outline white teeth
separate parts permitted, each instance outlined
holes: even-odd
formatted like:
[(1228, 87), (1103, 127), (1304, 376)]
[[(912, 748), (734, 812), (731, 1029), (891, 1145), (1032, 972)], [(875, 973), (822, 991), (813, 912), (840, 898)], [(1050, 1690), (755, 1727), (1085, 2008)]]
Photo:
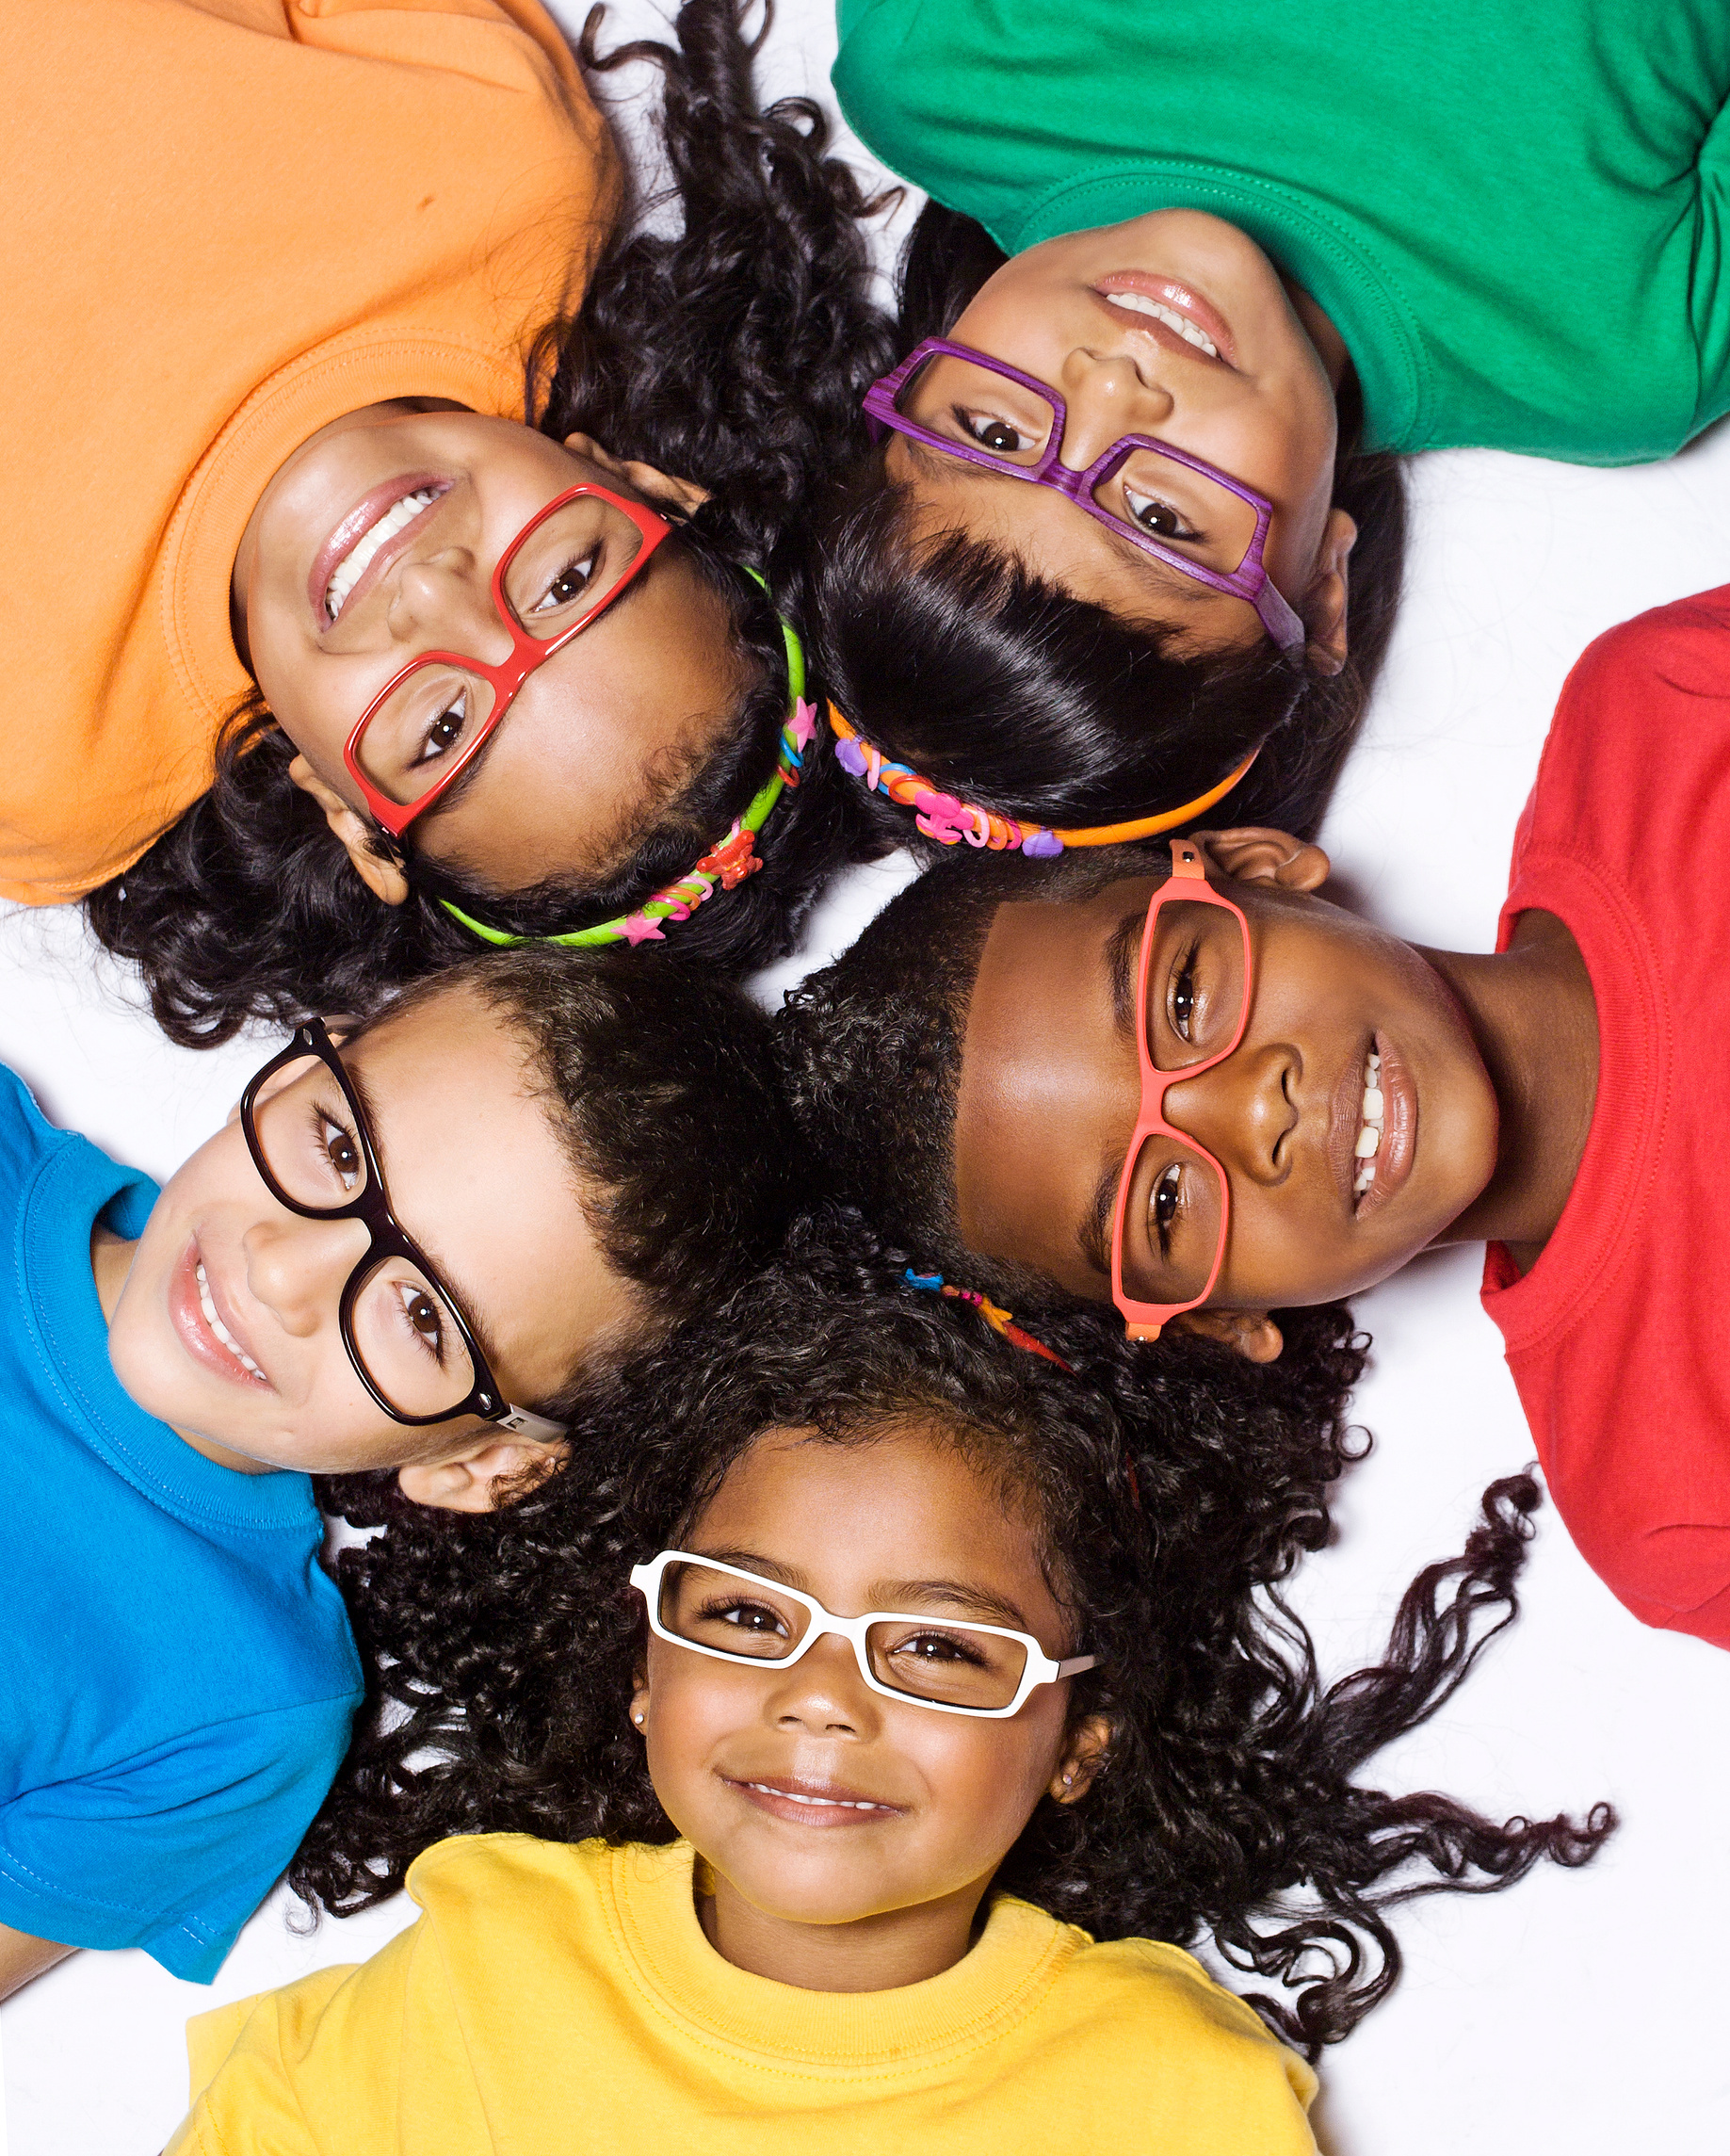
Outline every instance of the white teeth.
[(1139, 292), (1125, 291), (1103, 294), (1108, 302), (1124, 310), (1156, 317), (1181, 335), (1187, 342), (1213, 357), (1219, 357), (1218, 348), (1195, 323), (1173, 308)]
[(866, 1800), (846, 1800), (831, 1797), (817, 1797), (751, 1781), (746, 1787), (798, 1804), (825, 1807), (855, 1808), (864, 1811), (885, 1810), (891, 1808)]
[(1353, 1197), (1361, 1197), (1374, 1183), (1377, 1157), (1382, 1134), (1382, 1121), (1385, 1110), (1385, 1097), (1380, 1086), (1381, 1058), (1372, 1050), (1366, 1059), (1360, 1128), (1354, 1146), (1354, 1157), (1361, 1164), (1352, 1186)]
[(328, 620), (334, 621), (353, 587), (380, 548), (400, 532), (438, 498), (441, 489), (428, 487), (406, 495), (356, 542), (333, 573), (325, 592), (324, 605)]
[(240, 1347), (219, 1319), (208, 1288), (204, 1267), (202, 1262), (195, 1268), (202, 1310), (206, 1321), (220, 1341), (240, 1362), (250, 1373), (262, 1376), (262, 1370)]

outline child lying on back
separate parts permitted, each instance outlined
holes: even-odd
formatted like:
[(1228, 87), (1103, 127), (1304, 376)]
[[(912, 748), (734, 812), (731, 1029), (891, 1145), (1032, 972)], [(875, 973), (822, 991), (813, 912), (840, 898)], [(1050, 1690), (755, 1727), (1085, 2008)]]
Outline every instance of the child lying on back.
[(1646, 614), (1594, 643), (1566, 684), (1517, 838), (1495, 955), (1418, 950), (1318, 898), (1329, 863), (1318, 848), (1267, 829), (1222, 830), (1156, 850), (945, 865), (898, 899), (842, 960), (801, 990), (786, 1025), (799, 1116), (832, 1178), (920, 1255), (1027, 1310), (1114, 1302), (1136, 1338), (1183, 1327), (1265, 1364), (1283, 1354), (1288, 1310), (1361, 1290), (1436, 1243), (1487, 1242), (1485, 1290), (1557, 1500), (1586, 1560), (1641, 1619), (1730, 1645), (1730, 1373), (1719, 1334), (1730, 1289), (1730, 1237), (1713, 1167), (1723, 1146), (1719, 1076), (1730, 1055), (1723, 850), (1730, 834), (1730, 587)]
[(1385, 1796), (1354, 1780), (1369, 1755), (1438, 1707), (1511, 1610), (1531, 1483), (1500, 1484), (1464, 1558), (1429, 1570), (1405, 1598), (1388, 1663), (1324, 1694), (1309, 1645), (1267, 1596), (1326, 1531), (1325, 1488), (1344, 1462), (1340, 1397), (1263, 1414), (1241, 1455), (1229, 1452), (1194, 1393), (1108, 1397), (1119, 1346), (1092, 1318), (1062, 1328), (1063, 1369), (872, 1256), (854, 1223), (836, 1248), (802, 1239), (772, 1271), (632, 1367), (573, 1433), (573, 1467), (490, 1519), (401, 1517), (341, 1564), (374, 1677), (363, 1734), (290, 1878), (310, 1897), (349, 1909), (408, 1886), (424, 1914), (375, 1958), (204, 2016), (191, 2029), (196, 2102), (174, 2156), (489, 2156), (510, 2149), (718, 2156), (1045, 2156), (1054, 2144), (1169, 2156), (1305, 2156), (1313, 2073), (1182, 1948), (1210, 1935), (1231, 1963), (1292, 1987), (1263, 2011), (1309, 2051), (1346, 2033), (1389, 1986), (1398, 1958), (1380, 1905), (1392, 1890), (1493, 1889), (1545, 1856), (1582, 1861), (1609, 1823), (1490, 1823), (1438, 1795)]
[[(340, 1597), (318, 1564), (322, 1534), (309, 1471), (390, 1471), (423, 1504), (476, 1511), (556, 1466), (585, 1374), (771, 1247), (784, 1224), (785, 1140), (765, 1066), (763, 1022), (740, 997), (626, 954), (529, 951), (456, 967), (339, 1040), (314, 1020), (264, 1065), (226, 1128), (199, 1149), (163, 1190), (45, 1121), (16, 1077), (0, 1070), (0, 1391), (14, 1467), (0, 1531), (0, 1601), (9, 1646), (0, 1672), (0, 1996), (75, 1947), (142, 1947), (177, 1976), (206, 1982), (299, 1840), (342, 1758), (362, 1680)], [(699, 1147), (713, 1179), (683, 1173)]]

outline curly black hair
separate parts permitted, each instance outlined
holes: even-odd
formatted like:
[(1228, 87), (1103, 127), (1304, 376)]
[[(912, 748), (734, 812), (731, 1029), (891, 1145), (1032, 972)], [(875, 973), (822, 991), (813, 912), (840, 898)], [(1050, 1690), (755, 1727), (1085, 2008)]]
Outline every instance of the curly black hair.
[[(1316, 674), (1263, 639), (1247, 650), (1184, 656), (1167, 629), (1138, 624), (1070, 594), (1024, 562), (962, 532), (916, 542), (909, 525), (907, 494), (888, 478), (881, 446), (859, 459), (830, 491), (812, 559), (811, 623), (817, 663), (842, 711), (876, 746), (953, 794), (1004, 815), (1061, 826), (1117, 821), (1167, 809), (1208, 791), (1260, 745), (1258, 760), (1218, 814), (1235, 823), (1266, 823), (1313, 837), (1386, 653), (1402, 582), (1406, 526), (1403, 472), (1398, 458), (1359, 451), (1363, 413), (1356, 376), (1350, 372), (1339, 395), (1340, 432), (1333, 497), (1359, 526), (1350, 563), (1350, 657), (1337, 676)], [(947, 332), (1005, 256), (980, 225), (933, 201), (916, 220), (902, 256), (898, 350)], [(873, 817), (897, 842), (922, 847), (908, 813), (873, 795)]]
[(392, 1894), (419, 1851), (449, 1834), (514, 1829), (549, 1839), (668, 1841), (675, 1832), (658, 1804), (626, 1710), (642, 1639), (641, 1609), (623, 1584), (628, 1565), (686, 1536), (731, 1466), (769, 1428), (855, 1446), (908, 1426), (962, 1451), (1029, 1503), (1051, 1583), (1103, 1664), (1074, 1682), (1072, 1715), (1105, 1714), (1113, 1727), (1102, 1772), (1073, 1807), (1043, 1801), (1002, 1865), (997, 1883), (1098, 1936), (1210, 1941), (1235, 1967), (1280, 1981), (1291, 1996), (1253, 2001), (1274, 2027), (1311, 2051), (1346, 2034), (1396, 1981), (1400, 1954), (1383, 1911), (1430, 1891), (1495, 1891), (1544, 1858), (1583, 1863), (1611, 1828), (1612, 1814), (1496, 1824), (1443, 1794), (1387, 1795), (1354, 1779), (1373, 1753), (1440, 1708), (1516, 1609), (1514, 1587), (1539, 1492), (1528, 1475), (1496, 1484), (1463, 1555), (1428, 1567), (1402, 1598), (1384, 1661), (1324, 1689), (1309, 1636), (1283, 1597), (1291, 1569), (1328, 1536), (1327, 1492), (1351, 1455), (1342, 1410), (1365, 1351), (1338, 1313), (1310, 1313), (1315, 1351), (1282, 1393), (1241, 1386), (1227, 1353), (1197, 1339), (1150, 1369), (1098, 1314), (1072, 1314), (1046, 1338), (1071, 1368), (1011, 1345), (967, 1307), (910, 1287), (856, 1217), (838, 1213), (798, 1227), (773, 1269), (622, 1373), (576, 1426), (571, 1466), (507, 1510), (480, 1518), (397, 1511), (381, 1535), (341, 1557), (341, 1580), (369, 1674), (368, 1694), (344, 1770), (288, 1872), (308, 1902), (348, 1914)]
[[(849, 167), (829, 153), (829, 126), (815, 103), (793, 97), (764, 109), (753, 88), (754, 41), (740, 27), (751, 0), (685, 0), (670, 44), (642, 41), (600, 53), (601, 8), (590, 12), (579, 54), (592, 81), (629, 61), (650, 61), (661, 76), (659, 124), (673, 201), (633, 201), (592, 271), (577, 314), (546, 329), (529, 363), (525, 407), (530, 424), (558, 438), (586, 430), (616, 453), (703, 483), (711, 496), (665, 543), (664, 554), (684, 556), (726, 603), (743, 690), (719, 746), (615, 864), (597, 877), (504, 892), (402, 851), (412, 892), (402, 906), (382, 905), (361, 883), (314, 802), (287, 775), (296, 752), (256, 694), (232, 713), (217, 746), (212, 785), (133, 866), (84, 900), (98, 940), (141, 971), (158, 1024), (183, 1046), (214, 1045), (251, 1020), (292, 1021), (331, 1000), (349, 1005), (459, 960), (476, 947), (440, 900), (509, 932), (531, 936), (580, 928), (628, 911), (687, 870), (768, 778), (788, 708), (787, 665), (776, 604), (792, 616), (807, 509), (817, 480), (861, 451), (860, 396), (891, 356), (889, 323), (870, 296), (872, 267), (864, 223), (875, 211)], [(881, 851), (849, 784), (821, 753), (772, 813), (757, 845), (762, 870), (679, 924), (682, 955), (737, 973), (784, 955), (823, 877), (843, 861)], [(644, 219), (676, 204), (678, 230), (645, 229)], [(767, 575), (773, 596), (744, 572), (748, 561)]]

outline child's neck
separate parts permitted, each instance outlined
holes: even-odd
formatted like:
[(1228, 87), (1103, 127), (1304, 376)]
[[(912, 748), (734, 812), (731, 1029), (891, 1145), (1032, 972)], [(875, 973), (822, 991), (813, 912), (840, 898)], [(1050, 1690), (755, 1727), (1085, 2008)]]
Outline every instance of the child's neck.
[(1521, 916), (1508, 951), (1493, 955), (1427, 951), (1423, 954), (1453, 989), (1463, 1007), (1496, 1094), (1501, 1118), (1496, 1168), (1485, 1190), (1436, 1241), (1498, 1241), (1506, 1244), (1522, 1274), (1533, 1264), (1557, 1224), (1578, 1171), (1595, 1104), (1598, 1076), (1598, 1018), (1590, 979), (1574, 937), (1559, 917), (1534, 909)]
[(727, 1880), (703, 1866), (698, 1876), (714, 1890), (698, 1898), (698, 1914), (706, 1937), (722, 1958), (750, 1973), (804, 1989), (835, 1992), (866, 1992), (897, 1988), (938, 1975), (960, 1961), (973, 1943), (975, 1921), (990, 1878), (978, 1881), (939, 1900), (848, 1922), (808, 1923), (770, 1917), (743, 1900)]

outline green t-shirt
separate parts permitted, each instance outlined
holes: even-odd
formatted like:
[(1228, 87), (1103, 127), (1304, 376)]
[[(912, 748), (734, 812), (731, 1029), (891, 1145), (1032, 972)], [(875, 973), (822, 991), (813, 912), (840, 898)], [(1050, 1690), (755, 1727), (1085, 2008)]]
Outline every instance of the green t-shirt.
[(1364, 386), (1370, 446), (1408, 451), (1470, 444), (1607, 465), (1666, 456), (1730, 408), (1730, 0), (839, 0), (840, 49), (833, 78), (843, 110), (862, 139), (895, 171), (985, 226), (1011, 253), (1050, 237), (1169, 207), (1203, 208), (1235, 221), (1315, 295), (1343, 333)]

